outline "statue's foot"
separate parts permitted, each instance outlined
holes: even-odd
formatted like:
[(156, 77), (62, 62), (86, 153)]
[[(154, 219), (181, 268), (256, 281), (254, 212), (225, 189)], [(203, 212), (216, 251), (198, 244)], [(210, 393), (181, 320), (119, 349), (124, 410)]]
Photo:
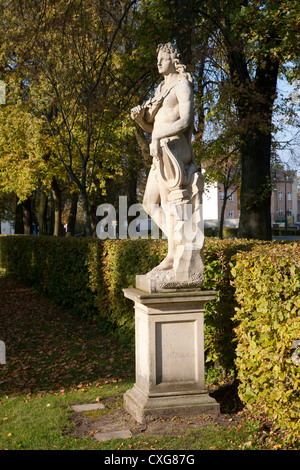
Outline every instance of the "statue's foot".
[(173, 264), (174, 260), (172, 256), (168, 255), (167, 256), (158, 266), (157, 266), (151, 271), (153, 272), (166, 270), (170, 270), (173, 268)]

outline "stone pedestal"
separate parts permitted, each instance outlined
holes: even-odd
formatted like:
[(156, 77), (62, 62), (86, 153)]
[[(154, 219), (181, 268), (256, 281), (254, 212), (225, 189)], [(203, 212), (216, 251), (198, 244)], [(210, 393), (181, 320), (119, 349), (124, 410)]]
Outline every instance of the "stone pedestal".
[(205, 388), (204, 367), (204, 303), (215, 298), (215, 292), (209, 291), (204, 291), (149, 293), (136, 289), (123, 289), (124, 295), (135, 303), (136, 371), (136, 381), (132, 389), (128, 390), (124, 396), (124, 408), (139, 422), (143, 422), (149, 414), (153, 417), (184, 416), (207, 413), (219, 413), (219, 404), (210, 396)]

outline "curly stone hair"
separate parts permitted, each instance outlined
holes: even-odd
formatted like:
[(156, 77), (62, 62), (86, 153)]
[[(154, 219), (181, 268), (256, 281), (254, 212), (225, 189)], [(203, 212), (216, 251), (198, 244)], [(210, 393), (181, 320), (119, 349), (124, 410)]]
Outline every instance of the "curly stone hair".
[(157, 48), (157, 53), (160, 51), (170, 54), (171, 59), (173, 64), (174, 64), (177, 74), (178, 73), (183, 76), (192, 83), (193, 81), (191, 74), (186, 71), (186, 67), (181, 60), (181, 55), (179, 50), (178, 47), (169, 42), (170, 43), (163, 44), (159, 44)]

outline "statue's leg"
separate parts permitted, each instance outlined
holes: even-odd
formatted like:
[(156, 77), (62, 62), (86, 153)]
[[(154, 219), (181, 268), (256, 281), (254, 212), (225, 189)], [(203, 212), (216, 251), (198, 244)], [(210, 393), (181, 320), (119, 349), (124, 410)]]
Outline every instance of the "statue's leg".
[(145, 210), (152, 219), (161, 230), (163, 230), (163, 221), (164, 223), (163, 213), (162, 209), (160, 205), (161, 200), (160, 195), (159, 184), (157, 180), (156, 171), (154, 166), (152, 164), (148, 177), (144, 194), (143, 202), (143, 206)]
[[(160, 197), (161, 201), (161, 205), (163, 217), (163, 226), (162, 230), (167, 237), (168, 241), (168, 252), (166, 257), (160, 264), (157, 268), (160, 270), (168, 270), (173, 268), (175, 250), (174, 229), (174, 212), (169, 200), (169, 195), (170, 191), (168, 187), (163, 180), (163, 179), (158, 176)], [(165, 152), (164, 148), (162, 152)]]
[(173, 220), (168, 201), (168, 190), (159, 180), (155, 166), (151, 166), (144, 194), (143, 205), (146, 211), (156, 224), (168, 238), (168, 252), (167, 256), (157, 268), (158, 269), (172, 269), (174, 257), (174, 245), (173, 234), (174, 230), (172, 221)]

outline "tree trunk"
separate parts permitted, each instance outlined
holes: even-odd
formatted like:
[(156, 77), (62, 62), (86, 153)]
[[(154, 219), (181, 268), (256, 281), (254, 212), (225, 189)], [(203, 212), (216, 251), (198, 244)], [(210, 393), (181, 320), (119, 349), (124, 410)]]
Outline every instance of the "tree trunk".
[(47, 209), (48, 203), (47, 196), (43, 190), (42, 190), (40, 194), (39, 207), (38, 222), (39, 220), (39, 234), (42, 235), (46, 235), (47, 233)]
[(239, 238), (267, 240), (272, 240), (271, 217), (271, 212), (270, 208), (271, 200), (270, 167), (271, 139), (270, 133), (255, 137), (250, 135), (252, 142), (248, 142), (247, 147), (242, 150), (242, 171), (241, 194), (241, 209), (238, 233)]
[(96, 235), (96, 230), (97, 224), (99, 220), (99, 219), (96, 215), (97, 207), (98, 206), (94, 203), (90, 205), (90, 218), (91, 222), (92, 236), (95, 237)]
[[(243, 108), (240, 108), (240, 115), (246, 116), (249, 123), (249, 127), (241, 136), (242, 173), (241, 192), (241, 210), (238, 236), (242, 238), (268, 240), (272, 240), (271, 213), (271, 193), (272, 195), (270, 170), (271, 154), (272, 126), (272, 119), (273, 105), (276, 94), (276, 90), (279, 62), (275, 62), (269, 59), (263, 69), (258, 68), (252, 89), (254, 92), (254, 100), (253, 104), (248, 102), (243, 103)], [(253, 123), (256, 123), (255, 128)]]
[(54, 204), (52, 190), (51, 192), (48, 206), (49, 206), (48, 213), (49, 217), (48, 215), (47, 233), (50, 236), (52, 236), (54, 232)]
[(71, 204), (69, 216), (68, 218), (67, 231), (66, 235), (69, 236), (74, 236), (75, 234), (75, 228), (77, 212), (78, 200), (78, 193), (72, 193), (71, 200)]
[(32, 199), (28, 198), (22, 203), (23, 216), (24, 234), (26, 235), (30, 235), (32, 232), (32, 215), (31, 204), (31, 200)]
[(18, 204), (18, 199), (17, 197), (17, 201), (15, 213), (15, 234), (24, 234), (23, 213), (23, 208), (22, 204)]
[(51, 185), (54, 207), (54, 226), (53, 235), (56, 236), (60, 236), (61, 234), (61, 216), (62, 212), (61, 205), (61, 191), (57, 182), (56, 178), (53, 178)]
[(149, 171), (152, 163), (152, 158), (150, 154), (149, 148), (149, 144), (150, 142), (146, 139), (142, 130), (136, 123), (135, 125), (134, 132), (137, 143), (142, 155), (144, 165), (147, 171)]
[(223, 231), (225, 215), (225, 211), (227, 202), (227, 198), (228, 188), (225, 184), (223, 184), (224, 194), (223, 204), (221, 210), (220, 219), (219, 234), (219, 238), (222, 239), (223, 239)]
[(90, 215), (88, 200), (87, 195), (85, 189), (82, 189), (81, 191), (81, 195), (83, 211), (84, 220), (86, 233), (86, 236), (92, 236), (91, 218)]
[(272, 113), (274, 100), (276, 96), (276, 88), (279, 64), (270, 57), (266, 56), (264, 61), (257, 65), (256, 74), (252, 80), (249, 74), (245, 58), (241, 52), (237, 51), (232, 47), (228, 52), (228, 59), (232, 84), (235, 88), (234, 95), (238, 113), (240, 133), (242, 173), (241, 192), (241, 210), (238, 233), (240, 238), (268, 240), (272, 240), (271, 217), (270, 211), (271, 203), (270, 167), (271, 153)]
[(169, 7), (170, 9), (170, 16), (173, 20), (173, 25), (171, 33), (173, 39), (175, 39), (181, 54), (184, 63), (189, 69), (192, 65), (192, 34), (194, 26), (194, 15), (192, 9), (192, 5), (190, 0), (175, 0), (170, 3)]
[(137, 171), (133, 168), (132, 167), (129, 171), (128, 179), (127, 184), (127, 189), (126, 193), (128, 197), (128, 207), (137, 203), (137, 187), (138, 171)]

